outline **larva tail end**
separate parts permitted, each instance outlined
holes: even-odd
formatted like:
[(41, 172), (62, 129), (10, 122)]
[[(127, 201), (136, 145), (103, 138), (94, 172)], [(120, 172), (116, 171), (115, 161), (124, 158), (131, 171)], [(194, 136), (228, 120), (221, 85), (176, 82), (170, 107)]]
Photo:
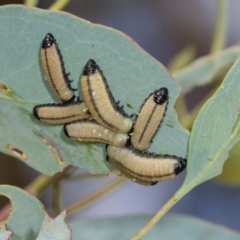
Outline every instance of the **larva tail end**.
[(178, 160), (179, 162), (175, 165), (174, 170), (176, 175), (177, 175), (183, 171), (186, 167), (187, 163), (187, 160), (182, 158), (179, 158)]
[(43, 49), (51, 47), (54, 42), (55, 44), (55, 39), (53, 35), (50, 33), (48, 33), (43, 40), (42, 44), (42, 48), (45, 48)]
[(68, 124), (64, 124), (63, 130), (65, 135), (69, 138), (71, 137), (69, 135), (67, 129)]
[(38, 115), (38, 107), (41, 105), (38, 105), (34, 107), (33, 110), (33, 114), (35, 117), (35, 119), (36, 117), (39, 121), (40, 119)]
[(90, 59), (86, 64), (83, 70), (83, 75), (87, 75), (88, 76), (93, 74), (98, 67), (98, 66), (94, 60), (92, 59)]
[(70, 99), (66, 100), (68, 101), (61, 99), (64, 103), (64, 104), (68, 104), (73, 102), (76, 96), (73, 94), (73, 95)]
[(164, 87), (162, 88), (158, 89), (160, 90), (155, 90), (154, 93), (154, 98), (153, 96), (154, 101), (156, 104), (160, 104), (160, 105), (164, 103), (168, 100), (168, 89)]

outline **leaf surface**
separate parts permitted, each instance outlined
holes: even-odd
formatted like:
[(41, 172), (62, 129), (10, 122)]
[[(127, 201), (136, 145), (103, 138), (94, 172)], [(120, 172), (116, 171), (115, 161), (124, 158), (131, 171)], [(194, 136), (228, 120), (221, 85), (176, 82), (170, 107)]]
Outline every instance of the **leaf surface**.
[(65, 222), (66, 212), (62, 212), (61, 214), (54, 219), (52, 219), (47, 215), (44, 220), (41, 227), (39, 235), (36, 240), (47, 240), (51, 239), (64, 240), (71, 240), (72, 238), (71, 230), (70, 229)]
[(13, 232), (14, 234), (11, 240), (25, 240), (36, 239), (42, 222), (43, 222), (45, 215), (47, 214), (41, 202), (37, 199), (19, 188), (11, 186), (4, 185), (0, 185), (0, 194), (10, 199), (12, 206), (12, 210), (11, 210), (9, 218), (4, 222), (7, 226), (8, 230)]
[(71, 72), (70, 79), (74, 79), (73, 87), (78, 89), (78, 83), (83, 67), (89, 59), (94, 59), (100, 66), (108, 81), (111, 90), (116, 100), (120, 100), (125, 107), (125, 111), (129, 114), (138, 112), (140, 107), (149, 94), (160, 87), (165, 87), (169, 88), (170, 98), (167, 112), (159, 130), (155, 137), (150, 150), (159, 153), (176, 155), (185, 158), (189, 134), (180, 126), (173, 106), (180, 91), (180, 88), (163, 66), (145, 52), (132, 40), (118, 31), (99, 25), (94, 24), (63, 12), (54, 12), (20, 6), (11, 5), (0, 8), (0, 29), (1, 33), (0, 44), (0, 63), (1, 67), (0, 76), (0, 151), (17, 157), (30, 166), (43, 173), (50, 175), (61, 170), (69, 164), (85, 168), (92, 173), (105, 174), (109, 172), (109, 166), (106, 162), (105, 144), (81, 144), (70, 140), (65, 137), (61, 126), (51, 126), (40, 122), (33, 117), (32, 112), (33, 107), (38, 104), (57, 102), (51, 91), (45, 82), (39, 58), (39, 51), (42, 40), (49, 31), (55, 36), (61, 50), (67, 73)]
[(192, 131), (190, 136), (189, 145), (188, 159), (187, 174), (183, 184), (176, 194), (183, 195), (194, 187), (205, 181), (206, 181), (218, 175), (222, 172), (223, 165), (229, 154), (230, 149), (240, 140), (240, 119), (238, 115), (238, 112), (240, 100), (240, 56), (230, 70), (222, 83), (216, 92), (205, 104), (200, 111), (193, 125)]

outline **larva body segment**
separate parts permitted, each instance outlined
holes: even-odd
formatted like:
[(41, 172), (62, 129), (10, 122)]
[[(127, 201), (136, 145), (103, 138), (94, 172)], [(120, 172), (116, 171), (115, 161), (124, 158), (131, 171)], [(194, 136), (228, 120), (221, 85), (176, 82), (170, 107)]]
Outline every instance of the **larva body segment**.
[(128, 135), (123, 133), (118, 133), (112, 132), (112, 131), (101, 126), (93, 120), (81, 120), (83, 121), (79, 121), (72, 123), (66, 124), (64, 127), (64, 131), (67, 136), (72, 139), (76, 141), (85, 142), (99, 142), (107, 144), (112, 144), (110, 145), (121, 147), (125, 146), (126, 143), (128, 139)]
[(74, 102), (70, 103), (60, 103), (46, 104), (38, 105), (34, 107), (33, 112), (34, 116), (39, 120), (45, 123), (52, 124), (63, 124), (79, 120), (86, 119), (90, 118), (91, 116), (84, 102)]
[(156, 154), (147, 152), (141, 152), (136, 150), (132, 147), (127, 147), (121, 148), (112, 146), (108, 146), (107, 150), (107, 154), (109, 158), (108, 161), (113, 165), (126, 177), (137, 183), (144, 185), (153, 185), (160, 181), (169, 180), (173, 178), (178, 174), (184, 170), (186, 166), (186, 160), (182, 158), (176, 156)]
[(114, 132), (123, 133), (128, 133), (132, 127), (133, 121), (118, 105), (115, 101), (110, 91), (107, 83), (99, 67), (94, 60), (89, 60), (84, 68), (82, 76), (80, 81), (83, 95), (87, 106), (92, 116), (99, 124), (108, 129)]
[(60, 50), (53, 35), (49, 32), (45, 37), (42, 43), (41, 54), (41, 59), (43, 70), (44, 70), (45, 78), (53, 91), (57, 98), (63, 102), (69, 102), (73, 101), (75, 97), (74, 93), (74, 89), (71, 88), (70, 83), (71, 82), (68, 78), (68, 74), (65, 71), (64, 64)]
[(149, 97), (147, 98), (142, 106), (133, 128), (133, 132), (131, 136), (131, 142), (133, 147), (138, 150), (141, 151), (147, 150), (149, 146), (152, 140), (152, 139), (157, 131), (164, 116), (168, 101), (168, 92), (167, 88), (160, 88), (160, 89), (149, 95)]

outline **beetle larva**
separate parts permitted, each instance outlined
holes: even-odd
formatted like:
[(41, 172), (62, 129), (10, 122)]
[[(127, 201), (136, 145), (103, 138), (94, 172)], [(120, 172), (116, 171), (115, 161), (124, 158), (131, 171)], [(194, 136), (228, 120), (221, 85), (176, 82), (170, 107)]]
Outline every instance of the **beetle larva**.
[(62, 102), (69, 102), (73, 101), (75, 97), (73, 88), (71, 88), (70, 82), (72, 82), (68, 79), (68, 75), (65, 71), (64, 64), (60, 50), (53, 35), (50, 33), (48, 33), (43, 40), (42, 44), (41, 53), (41, 60), (45, 76), (46, 79), (54, 93)]
[(181, 158), (176, 156), (156, 154), (155, 153), (143, 152), (136, 150), (131, 146), (122, 148), (111, 146), (109, 145), (107, 149), (108, 161), (113, 165), (126, 177), (137, 183), (144, 185), (153, 185), (160, 181), (169, 180), (173, 178), (184, 170), (186, 166), (186, 159)]
[(64, 127), (64, 131), (67, 136), (72, 139), (77, 141), (84, 142), (99, 142), (116, 146), (121, 147), (125, 146), (126, 143), (128, 139), (128, 135), (123, 133), (116, 133), (99, 125), (96, 121), (92, 120), (81, 120), (83, 121), (79, 121), (67, 124)]
[(84, 119), (90, 118), (91, 116), (84, 102), (74, 102), (70, 103), (60, 103), (46, 104), (38, 105), (34, 107), (33, 112), (34, 116), (39, 120), (45, 123), (52, 124), (63, 124), (79, 120)]
[(168, 101), (168, 89), (166, 88), (159, 88), (161, 89), (155, 91), (147, 98), (142, 106), (133, 128), (133, 132), (131, 136), (131, 142), (133, 147), (138, 150), (142, 151), (147, 150), (149, 146), (153, 137), (158, 129), (163, 118), (165, 113), (166, 108)]
[(115, 101), (110, 91), (107, 83), (99, 67), (94, 60), (89, 60), (85, 66), (81, 79), (81, 86), (84, 99), (89, 110), (93, 118), (102, 126), (114, 132), (124, 133), (128, 133), (132, 127), (133, 122), (132, 120)]

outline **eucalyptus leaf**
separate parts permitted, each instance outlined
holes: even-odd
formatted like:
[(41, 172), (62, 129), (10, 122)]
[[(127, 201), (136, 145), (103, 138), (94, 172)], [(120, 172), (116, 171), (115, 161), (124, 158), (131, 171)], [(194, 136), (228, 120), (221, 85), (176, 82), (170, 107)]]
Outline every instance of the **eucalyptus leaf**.
[(14, 234), (11, 240), (29, 240), (36, 239), (42, 223), (46, 214), (44, 207), (40, 201), (26, 192), (16, 187), (4, 185), (0, 185), (0, 194), (10, 199), (12, 207), (9, 218), (7, 219), (5, 223), (7, 226), (8, 230), (13, 232)]
[(47, 240), (51, 239), (64, 240), (70, 240), (72, 239), (72, 235), (71, 230), (68, 226), (65, 221), (66, 216), (66, 212), (64, 211), (58, 216), (54, 219), (52, 219), (47, 215), (44, 220), (41, 227), (40, 232), (36, 240)]
[(3, 240), (10, 240), (13, 238), (11, 238), (13, 234), (13, 232), (12, 231), (8, 231), (6, 225), (5, 224), (1, 227), (0, 228), (0, 239)]
[(150, 150), (158, 153), (176, 155), (185, 158), (189, 133), (179, 125), (176, 113), (172, 108), (180, 92), (180, 88), (163, 66), (145, 52), (132, 40), (120, 32), (103, 26), (94, 24), (63, 12), (55, 12), (15, 5), (0, 7), (0, 29), (1, 33), (0, 44), (0, 63), (1, 67), (0, 76), (0, 151), (17, 157), (30, 166), (45, 174), (53, 174), (69, 164), (85, 168), (92, 173), (105, 174), (109, 172), (109, 167), (105, 161), (106, 157), (105, 144), (81, 144), (70, 140), (65, 137), (62, 130), (62, 126), (52, 126), (41, 123), (35, 119), (32, 114), (33, 107), (38, 104), (57, 102), (51, 91), (45, 82), (39, 58), (39, 51), (42, 40), (49, 31), (55, 36), (61, 50), (67, 71), (71, 72), (70, 78), (74, 79), (73, 87), (77, 88), (80, 75), (84, 66), (89, 59), (94, 59), (100, 66), (108, 81), (111, 90), (116, 100), (120, 100), (128, 114), (136, 113), (148, 95), (156, 89), (167, 86), (170, 94), (168, 109), (159, 131), (156, 135)]
[(182, 186), (178, 192), (179, 193), (188, 191), (197, 185), (220, 174), (222, 171), (224, 161), (228, 158), (229, 151), (240, 139), (240, 120), (238, 114), (240, 99), (240, 56), (230, 70), (217, 91), (206, 103), (199, 112), (198, 116), (194, 122), (189, 142), (187, 175)]
[(229, 48), (228, 48), (213, 54), (208, 55), (197, 59), (190, 64), (186, 67), (178, 71), (173, 73), (173, 76), (181, 83), (182, 89), (182, 93), (186, 93), (195, 87), (205, 85), (211, 82), (216, 75), (222, 68), (227, 67), (232, 65), (240, 54), (240, 46), (234, 46)]
[[(144, 240), (156, 240), (160, 239), (169, 240), (177, 239), (184, 240), (196, 240), (200, 239), (209, 240), (227, 240), (225, 239), (238, 240), (240, 237), (240, 233), (235, 232), (218, 225), (214, 224), (191, 217), (182, 215), (171, 215), (169, 216), (165, 216), (161, 221), (157, 223), (154, 227), (144, 238)], [(106, 240), (118, 240), (129, 239), (140, 227), (150, 220), (150, 217), (146, 216), (138, 215), (140, 216), (117, 217), (113, 217), (104, 219), (88, 220), (81, 221), (70, 224), (73, 234), (73, 240), (87, 240), (91, 239)]]

